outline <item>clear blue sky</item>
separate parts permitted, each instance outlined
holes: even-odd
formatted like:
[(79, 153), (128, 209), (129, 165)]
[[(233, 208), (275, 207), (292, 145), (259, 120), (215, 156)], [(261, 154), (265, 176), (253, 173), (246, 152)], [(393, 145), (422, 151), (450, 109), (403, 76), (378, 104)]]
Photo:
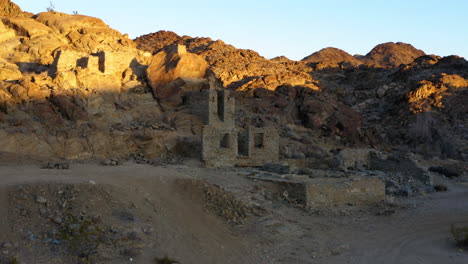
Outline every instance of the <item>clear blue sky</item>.
[[(340, 48), (352, 54), (366, 54), (377, 44), (391, 41), (395, 42), (399, 41), (409, 43), (429, 54), (446, 55), (459, 55), (468, 59), (468, 0), (292, 0), (242, 0), (234, 1), (212, 0), (80, 0), (76, 1), (64, 0), (53, 0), (56, 10), (67, 13), (77, 11), (81, 14), (99, 17), (113, 28), (129, 34), (131, 38), (161, 30), (170, 30), (182, 35), (209, 37), (222, 40), (239, 48), (253, 49), (268, 58), (284, 55), (292, 59), (300, 59), (316, 51), (329, 46)], [(50, 0), (12, 0), (24, 10), (35, 13), (45, 11), (49, 4)]]

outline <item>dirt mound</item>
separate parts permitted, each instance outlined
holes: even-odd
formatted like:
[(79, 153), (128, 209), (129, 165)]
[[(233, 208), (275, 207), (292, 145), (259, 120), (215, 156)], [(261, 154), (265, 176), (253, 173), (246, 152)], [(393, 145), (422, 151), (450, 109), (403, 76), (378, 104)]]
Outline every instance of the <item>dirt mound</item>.
[(331, 67), (337, 67), (342, 66), (344, 67), (357, 66), (363, 63), (362, 62), (343, 50), (331, 47), (323, 49), (308, 56), (302, 59), (303, 61), (316, 64), (316, 69), (321, 69)]
[[(127, 263), (132, 260), (138, 263), (154, 263), (155, 259), (162, 259), (166, 257), (185, 263), (219, 261), (235, 262), (241, 258), (248, 263), (258, 263), (249, 256), (250, 249), (242, 248), (249, 243), (251, 238), (244, 235), (245, 240), (241, 244), (236, 242), (232, 233), (236, 232), (233, 226), (240, 224), (250, 213), (248, 206), (243, 205), (227, 192), (206, 182), (202, 183), (195, 180), (170, 181), (166, 179), (149, 188), (142, 189), (134, 184), (121, 185), (120, 179), (111, 184), (97, 184), (93, 179), (86, 183), (29, 183), (5, 187), (1, 186), (3, 194), (0, 198), (3, 216), (0, 226), (2, 233), (0, 244), (3, 259), (23, 262), (52, 263), (59, 261), (63, 263)], [(153, 190), (159, 190), (156, 195)], [(139, 188), (139, 193), (134, 190)]]
[(426, 54), (421, 50), (419, 50), (412, 46), (412, 45), (400, 42), (395, 43), (393, 42), (389, 42), (387, 43), (379, 44), (371, 50), (368, 54), (364, 56), (362, 60), (368, 65), (376, 67), (396, 67), (402, 64), (408, 64), (412, 62), (417, 58)]

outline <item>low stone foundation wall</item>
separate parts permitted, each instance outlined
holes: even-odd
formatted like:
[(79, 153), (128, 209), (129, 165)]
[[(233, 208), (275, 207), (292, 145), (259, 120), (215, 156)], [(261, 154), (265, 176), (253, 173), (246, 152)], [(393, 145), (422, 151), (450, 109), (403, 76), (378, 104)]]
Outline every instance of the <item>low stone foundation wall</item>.
[(376, 204), (385, 200), (385, 185), (383, 181), (377, 178), (357, 177), (341, 179), (313, 179), (309, 182), (305, 183), (306, 201), (306, 208), (321, 208), (333, 206), (338, 206), (350, 204), (359, 206)]
[(355, 206), (366, 206), (380, 203), (385, 200), (385, 183), (381, 179), (372, 177), (353, 176), (344, 178), (306, 178), (299, 180), (291, 180), (268, 177), (261, 177), (256, 179), (267, 181), (278, 185), (280, 194), (292, 202), (303, 205), (306, 209), (323, 209), (336, 206), (354, 205)]

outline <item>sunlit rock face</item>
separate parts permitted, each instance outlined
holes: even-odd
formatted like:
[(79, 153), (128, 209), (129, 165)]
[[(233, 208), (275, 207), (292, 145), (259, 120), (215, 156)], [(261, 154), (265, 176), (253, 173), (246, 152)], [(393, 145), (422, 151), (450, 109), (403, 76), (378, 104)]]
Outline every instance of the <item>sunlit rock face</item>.
[(316, 64), (315, 68), (318, 69), (332, 68), (341, 67), (348, 67), (357, 66), (363, 63), (360, 60), (354, 57), (343, 50), (331, 47), (323, 49), (308, 56), (301, 60), (303, 61)]
[(208, 67), (207, 63), (201, 56), (187, 52), (185, 45), (174, 45), (165, 50), (154, 55), (146, 72), (149, 84), (151, 86), (156, 97), (164, 97), (165, 91), (169, 88), (165, 88), (166, 85), (179, 78), (189, 78), (200, 79), (205, 77)]
[(415, 113), (430, 111), (434, 108), (439, 108), (454, 107), (449, 103), (452, 101), (447, 99), (454, 96), (455, 96), (464, 91), (463, 90), (468, 88), (468, 80), (458, 75), (452, 75), (442, 74), (430, 80), (424, 80), (418, 83), (418, 87), (407, 94), (408, 101), (410, 104), (410, 110)]
[[(152, 58), (151, 54), (136, 49), (132, 40), (119, 32), (110, 28), (101, 19), (80, 15), (70, 15), (58, 12), (46, 12), (35, 15), (24, 13), (15, 5), (8, 1), (0, 1), (0, 9), (3, 16), (0, 21), (0, 113), (0, 144), (2, 152), (43, 157), (59, 157), (72, 159), (95, 158), (113, 156), (124, 156), (138, 149), (148, 155), (158, 155), (163, 152), (159, 142), (163, 132), (155, 128), (163, 127), (161, 121), (160, 110), (146, 86), (146, 69)], [(140, 147), (154, 141), (151, 148)], [(169, 133), (165, 133), (164, 137), (174, 137)], [(143, 129), (134, 131), (134, 127)]]
[(154, 53), (160, 51), (164, 45), (182, 44), (186, 46), (188, 52), (197, 54), (204, 58), (215, 75), (218, 78), (222, 81), (223, 86), (238, 90), (249, 90), (259, 88), (265, 88), (269, 90), (274, 90), (278, 87), (285, 85), (301, 86), (308, 87), (315, 90), (319, 89), (315, 80), (307, 73), (312, 69), (303, 62), (269, 60), (261, 56), (257, 52), (250, 50), (238, 49), (219, 40), (215, 41), (209, 38), (193, 38), (186, 36), (181, 37), (172, 32), (164, 31), (158, 32), (139, 37), (135, 41), (140, 49)]
[(9, 0), (0, 0), (0, 16), (27, 16), (30, 14), (28, 13), (24, 13), (21, 9), (20, 7), (13, 3)]
[(412, 62), (417, 58), (426, 54), (423, 51), (415, 48), (412, 45), (400, 42), (395, 43), (391, 42), (380, 44), (375, 47), (366, 55), (362, 59), (367, 65), (377, 67), (397, 67), (403, 64), (408, 64)]

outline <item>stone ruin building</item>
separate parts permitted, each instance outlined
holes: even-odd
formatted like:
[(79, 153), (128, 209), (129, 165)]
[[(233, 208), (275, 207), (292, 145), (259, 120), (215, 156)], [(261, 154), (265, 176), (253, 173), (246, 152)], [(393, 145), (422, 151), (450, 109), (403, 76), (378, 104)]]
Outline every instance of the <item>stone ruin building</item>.
[(56, 72), (65, 72), (80, 67), (84, 69), (88, 69), (105, 74), (113, 74), (122, 73), (125, 69), (129, 68), (132, 62), (135, 58), (135, 54), (128, 52), (115, 52), (103, 51), (92, 54), (87, 54), (71, 50), (60, 50), (55, 57), (54, 65)]
[(235, 119), (235, 99), (231, 96), (230, 91), (225, 89), (221, 90), (210, 89), (199, 91), (189, 92), (189, 101), (196, 102), (192, 107), (192, 113), (202, 118), (205, 124), (202, 131), (202, 150), (201, 157), (206, 167), (243, 166), (261, 166), (267, 163), (279, 162), (279, 135), (276, 129), (272, 127), (256, 127), (250, 126), (244, 129), (240, 129), (236, 128)]
[[(124, 51), (101, 51), (96, 53), (90, 54), (73, 50), (62, 49), (56, 52), (52, 66), (52, 73), (59, 82), (64, 88), (73, 88), (78, 87), (98, 89), (102, 89), (110, 91), (118, 92), (122, 86), (122, 84), (131, 80), (136, 80), (136, 76), (132, 76), (135, 72), (139, 71), (135, 53)], [(132, 70), (127, 74), (128, 69)]]

